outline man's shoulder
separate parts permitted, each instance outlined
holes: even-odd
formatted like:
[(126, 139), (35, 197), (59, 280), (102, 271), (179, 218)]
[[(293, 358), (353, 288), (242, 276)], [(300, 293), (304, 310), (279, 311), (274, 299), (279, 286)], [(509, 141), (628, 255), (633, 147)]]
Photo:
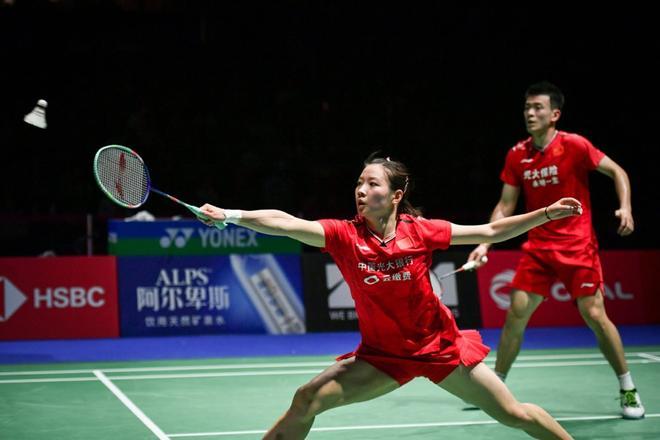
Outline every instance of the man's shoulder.
[(561, 140), (564, 145), (573, 145), (582, 146), (589, 142), (587, 138), (579, 134), (575, 133), (567, 132), (563, 131), (559, 131), (558, 135), (560, 136)]
[(530, 148), (531, 144), (531, 137), (528, 137), (528, 138), (518, 141), (514, 146), (510, 148), (509, 152), (512, 154), (518, 154), (522, 153), (526, 151)]

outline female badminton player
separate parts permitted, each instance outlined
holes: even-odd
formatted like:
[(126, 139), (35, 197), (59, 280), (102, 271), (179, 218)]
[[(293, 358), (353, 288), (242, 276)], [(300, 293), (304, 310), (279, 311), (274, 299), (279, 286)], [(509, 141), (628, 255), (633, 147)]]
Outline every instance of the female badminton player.
[(502, 424), (525, 431), (532, 437), (542, 439), (571, 439), (570, 435), (545, 410), (534, 404), (518, 402), (506, 386), (483, 361), (489, 351), (475, 330), (459, 331), (451, 313), (432, 291), (429, 273), (432, 251), (458, 245), (501, 242), (550, 221), (581, 214), (581, 202), (572, 198), (564, 198), (542, 209), (480, 225), (458, 225), (442, 220), (425, 219), (409, 202), (411, 182), (407, 168), (401, 162), (372, 156), (366, 160), (355, 188), (356, 217), (352, 220), (330, 220), (307, 221), (276, 210), (245, 211), (224, 209), (208, 204), (202, 205), (200, 220), (210, 226), (219, 222), (234, 223), (265, 234), (285, 236), (322, 249), (333, 257), (349, 287), (355, 301), (362, 340), (356, 350), (339, 357), (335, 363), (296, 391), (290, 406), (265, 435), (266, 439), (301, 439), (306, 437), (317, 415), (329, 409), (378, 397), (394, 390), (417, 377), (424, 377), (456, 396), (479, 407)]

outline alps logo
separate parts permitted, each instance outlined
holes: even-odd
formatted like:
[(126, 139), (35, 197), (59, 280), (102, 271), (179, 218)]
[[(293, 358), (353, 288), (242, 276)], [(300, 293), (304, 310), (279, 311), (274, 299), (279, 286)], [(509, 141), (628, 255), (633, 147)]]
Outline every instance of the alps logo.
[(187, 244), (194, 232), (194, 228), (165, 228), (166, 236), (161, 237), (160, 242), (160, 246), (163, 248), (169, 248), (173, 245), (178, 248), (183, 248)]
[(17, 288), (8, 278), (0, 276), (0, 322), (7, 321), (22, 305), (27, 299), (26, 295)]

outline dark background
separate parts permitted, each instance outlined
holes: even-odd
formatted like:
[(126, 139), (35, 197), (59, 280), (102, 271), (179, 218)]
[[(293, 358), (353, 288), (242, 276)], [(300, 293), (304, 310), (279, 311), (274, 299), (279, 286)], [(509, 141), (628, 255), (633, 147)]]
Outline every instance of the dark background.
[[(96, 187), (91, 171), (93, 154), (103, 145), (117, 143), (136, 149), (148, 163), (155, 186), (195, 205), (208, 201), (230, 208), (278, 208), (309, 219), (354, 215), (353, 188), (364, 158), (376, 149), (409, 165), (417, 180), (412, 199), (427, 215), (465, 224), (486, 222), (502, 186), (498, 178), (507, 149), (526, 136), (522, 116), (523, 92), (530, 83), (545, 79), (556, 83), (568, 97), (559, 128), (584, 135), (628, 171), (632, 184), (636, 232), (628, 238), (617, 237), (613, 211), (619, 206), (611, 179), (592, 172), (593, 221), (603, 249), (659, 247), (655, 156), (659, 118), (657, 19), (651, 8), (629, 3), (580, 11), (579, 7), (543, 4), (537, 8), (478, 3), (463, 6), (438, 2), (232, 1), (0, 1), (0, 255), (37, 255), (49, 249), (60, 255), (85, 253), (85, 214), (94, 214), (94, 252), (105, 253), (105, 221), (112, 216), (127, 217), (136, 212), (112, 206)], [(48, 130), (39, 130), (21, 121), (40, 98), (48, 100)], [(153, 194), (144, 208), (158, 216), (188, 215), (178, 206)], [(499, 246), (510, 249), (520, 244), (520, 238)]]

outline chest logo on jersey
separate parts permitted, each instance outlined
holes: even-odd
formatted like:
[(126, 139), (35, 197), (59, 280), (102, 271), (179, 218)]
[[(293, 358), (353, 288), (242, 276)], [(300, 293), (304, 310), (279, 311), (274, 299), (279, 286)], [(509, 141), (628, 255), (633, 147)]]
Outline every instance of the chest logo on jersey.
[[(380, 261), (358, 262), (357, 265), (358, 270), (369, 273), (373, 273), (363, 279), (363, 282), (368, 285), (372, 285), (381, 281), (385, 282), (398, 281), (410, 281), (412, 278), (410, 271), (405, 268), (413, 265), (413, 256), (406, 256), (404, 257), (386, 261)], [(382, 273), (393, 270), (397, 271), (394, 273)]]
[(541, 168), (527, 169), (523, 171), (523, 181), (530, 181), (533, 188), (543, 187), (551, 185), (556, 185), (560, 183), (558, 167), (554, 165)]
[(564, 152), (564, 148), (562, 145), (558, 145), (554, 147), (552, 151), (552, 155), (556, 157), (561, 156)]
[(356, 247), (359, 249), (364, 252), (371, 252), (371, 249), (367, 246), (356, 243)]

